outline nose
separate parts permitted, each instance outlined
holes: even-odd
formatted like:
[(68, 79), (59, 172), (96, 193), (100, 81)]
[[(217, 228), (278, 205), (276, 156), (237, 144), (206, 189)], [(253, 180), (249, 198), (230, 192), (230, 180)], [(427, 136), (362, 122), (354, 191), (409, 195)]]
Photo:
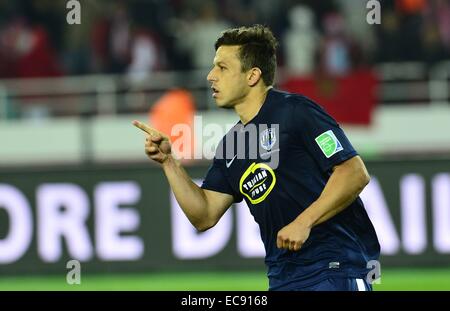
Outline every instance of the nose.
[(213, 70), (215, 69), (211, 69), (207, 76), (207, 81), (211, 82), (215, 81), (215, 77), (213, 75)]

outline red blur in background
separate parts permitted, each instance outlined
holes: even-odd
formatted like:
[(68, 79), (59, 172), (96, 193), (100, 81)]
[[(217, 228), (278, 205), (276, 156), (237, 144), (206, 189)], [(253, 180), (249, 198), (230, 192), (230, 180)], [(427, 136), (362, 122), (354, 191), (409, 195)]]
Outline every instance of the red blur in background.
[(319, 104), (340, 123), (359, 125), (370, 125), (372, 118), (372, 114), (377, 103), (376, 90), (378, 84), (378, 80), (373, 72), (369, 69), (361, 69), (342, 77), (316, 76), (311, 78), (297, 77), (289, 77), (282, 85), (282, 89), (307, 96)]

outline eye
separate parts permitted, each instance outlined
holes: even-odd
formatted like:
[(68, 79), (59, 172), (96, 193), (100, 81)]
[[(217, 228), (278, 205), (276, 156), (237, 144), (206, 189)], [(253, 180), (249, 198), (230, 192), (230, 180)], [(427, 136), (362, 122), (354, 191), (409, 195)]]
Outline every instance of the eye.
[(220, 70), (222, 71), (227, 68), (223, 66), (221, 66), (219, 65)]

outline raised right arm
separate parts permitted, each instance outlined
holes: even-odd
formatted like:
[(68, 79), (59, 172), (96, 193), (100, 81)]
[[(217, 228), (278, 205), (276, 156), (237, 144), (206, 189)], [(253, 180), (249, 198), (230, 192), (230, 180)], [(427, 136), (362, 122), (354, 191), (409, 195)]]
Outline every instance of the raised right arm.
[(203, 189), (195, 184), (178, 161), (170, 155), (162, 164), (163, 169), (176, 198), (181, 208), (195, 228), (200, 231), (204, 231), (214, 226), (230, 206), (233, 202), (233, 196), (229, 194)]
[(233, 202), (233, 196), (229, 194), (203, 189), (195, 184), (181, 165), (171, 154), (171, 145), (168, 136), (138, 121), (133, 121), (134, 125), (146, 133), (145, 152), (149, 158), (161, 164), (168, 181), (181, 208), (189, 220), (196, 229), (200, 231), (204, 231), (214, 226), (230, 206)]

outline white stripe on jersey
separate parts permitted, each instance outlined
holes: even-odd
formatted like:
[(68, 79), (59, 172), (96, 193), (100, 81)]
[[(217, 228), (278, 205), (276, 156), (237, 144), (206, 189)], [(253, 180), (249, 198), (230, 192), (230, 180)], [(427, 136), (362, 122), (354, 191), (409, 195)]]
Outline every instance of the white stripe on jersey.
[(363, 280), (361, 279), (356, 279), (356, 280), (358, 291), (366, 291), (366, 288)]

